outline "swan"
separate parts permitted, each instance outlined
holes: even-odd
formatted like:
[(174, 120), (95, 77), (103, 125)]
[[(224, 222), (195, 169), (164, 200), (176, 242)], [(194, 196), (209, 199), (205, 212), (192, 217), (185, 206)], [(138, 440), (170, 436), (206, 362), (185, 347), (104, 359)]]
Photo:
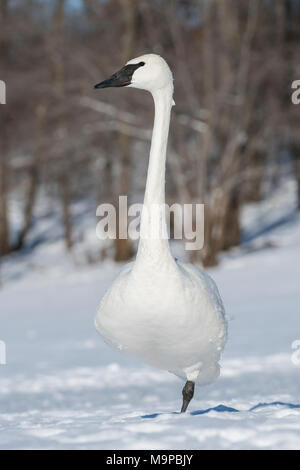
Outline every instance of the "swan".
[(140, 230), (141, 234), (135, 261), (125, 265), (101, 301), (95, 320), (96, 329), (111, 346), (126, 351), (137, 358), (152, 366), (166, 370), (180, 377), (186, 382), (182, 391), (182, 403), (181, 412), (185, 412), (194, 394), (195, 383), (202, 385), (210, 383), (218, 377), (220, 369), (218, 362), (227, 337), (227, 326), (224, 307), (215, 282), (199, 267), (179, 261), (172, 256), (167, 237), (154, 237), (153, 233), (165, 229), (166, 219), (163, 211), (151, 211), (152, 206), (165, 204), (165, 175), (166, 153), (171, 111), (173, 104), (173, 77), (170, 68), (161, 56), (154, 54), (147, 54), (131, 60), (120, 70), (107, 79), (95, 85), (96, 90), (111, 87), (131, 87), (149, 91), (154, 98), (155, 115), (143, 208), (141, 216)]

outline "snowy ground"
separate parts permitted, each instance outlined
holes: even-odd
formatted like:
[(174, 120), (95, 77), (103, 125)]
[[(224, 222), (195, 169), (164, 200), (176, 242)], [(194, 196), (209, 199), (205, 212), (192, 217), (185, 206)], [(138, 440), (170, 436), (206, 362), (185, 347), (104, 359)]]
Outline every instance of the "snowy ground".
[(293, 204), (282, 204), (282, 194), (258, 210), (254, 207), (248, 208), (245, 220), (247, 234), (245, 246), (225, 256), (220, 266), (211, 272), (221, 291), (230, 320), (228, 344), (222, 360), (221, 377), (212, 385), (197, 389), (196, 396), (185, 416), (177, 413), (180, 407), (182, 382), (168, 373), (147, 367), (131, 358), (108, 348), (94, 330), (93, 319), (99, 300), (119, 268), (109, 263), (76, 268), (60, 254), (59, 242), (36, 248), (30, 256), (12, 257), (0, 268), (3, 285), (0, 291), (0, 339), (7, 343), (7, 365), (0, 366), (0, 449), (264, 449), (300, 449), (300, 365), (292, 362), (292, 342), (300, 339), (300, 291), (299, 276), (300, 254), (300, 218), (293, 213)]

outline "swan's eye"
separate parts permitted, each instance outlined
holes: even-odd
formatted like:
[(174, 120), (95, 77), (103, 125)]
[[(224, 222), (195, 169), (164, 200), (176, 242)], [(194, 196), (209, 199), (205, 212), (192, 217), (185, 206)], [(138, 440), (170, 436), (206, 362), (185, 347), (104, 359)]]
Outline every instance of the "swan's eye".
[(137, 65), (142, 66), (146, 65), (145, 64), (145, 62), (141, 62)]

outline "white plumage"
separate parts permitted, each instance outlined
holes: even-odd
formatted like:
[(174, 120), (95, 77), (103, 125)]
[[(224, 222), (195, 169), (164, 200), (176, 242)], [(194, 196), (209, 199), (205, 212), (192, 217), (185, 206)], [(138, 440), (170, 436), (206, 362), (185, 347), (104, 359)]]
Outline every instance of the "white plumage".
[[(116, 348), (126, 351), (152, 366), (167, 370), (188, 381), (204, 384), (212, 382), (219, 374), (218, 361), (226, 340), (226, 325), (224, 309), (218, 290), (213, 280), (201, 268), (175, 260), (171, 255), (168, 241), (162, 237), (153, 237), (153, 234), (165, 229), (165, 215), (151, 210), (154, 205), (165, 203), (165, 161), (171, 108), (173, 104), (173, 80), (171, 72), (165, 61), (160, 56), (149, 54), (137, 58), (129, 62), (119, 73), (129, 73), (131, 64), (144, 64), (135, 69), (127, 86), (145, 89), (152, 93), (155, 106), (155, 115), (143, 211), (141, 221), (141, 236), (136, 260), (124, 267), (102, 300), (95, 321), (96, 328), (106, 341)], [(125, 86), (118, 84), (103, 85), (105, 80), (98, 88), (109, 86)]]

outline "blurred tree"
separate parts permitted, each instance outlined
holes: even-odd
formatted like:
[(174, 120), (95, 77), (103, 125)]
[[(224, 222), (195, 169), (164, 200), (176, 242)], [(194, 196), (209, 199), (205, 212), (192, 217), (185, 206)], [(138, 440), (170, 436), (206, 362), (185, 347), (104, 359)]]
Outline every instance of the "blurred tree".
[[(123, 45), (120, 63), (124, 64), (134, 56), (135, 44), (137, 40), (137, 10), (138, 0), (118, 0), (124, 10), (125, 28), (122, 41)], [(131, 184), (131, 139), (124, 129), (124, 123), (121, 123), (118, 135), (119, 143), (119, 176), (118, 193), (121, 195), (129, 195)], [(115, 243), (115, 252), (114, 257), (115, 261), (128, 261), (133, 254), (131, 244), (128, 238), (119, 238), (119, 211), (117, 211), (117, 235)], [(128, 105), (129, 99), (128, 95), (125, 95), (123, 99), (123, 104)], [(116, 200), (116, 207), (118, 207), (118, 200)]]
[(64, 53), (65, 45), (64, 28), (65, 4), (65, 0), (56, 0), (53, 15), (53, 23), (51, 35), (49, 42), (50, 60), (52, 70), (53, 104), (57, 108), (56, 128), (54, 137), (56, 141), (57, 155), (59, 159), (59, 172), (57, 177), (60, 193), (60, 197), (62, 209), (62, 218), (63, 222), (65, 243), (67, 250), (71, 250), (73, 244), (72, 237), (72, 224), (70, 207), (71, 201), (71, 170), (69, 162), (69, 150), (67, 149), (67, 140), (69, 139), (67, 118), (66, 113), (66, 70)]
[[(8, 134), (8, 129), (10, 122), (10, 111), (7, 105), (0, 105), (1, 118), (0, 137), (0, 256), (8, 253), (10, 249), (9, 232), (8, 196), (9, 187), (9, 170), (8, 155), (9, 151)], [(8, 65), (9, 42), (7, 33), (8, 13), (9, 4), (8, 0), (2, 0), (0, 4), (0, 72), (4, 71)], [(0, 79), (4, 79), (3, 74)]]
[[(293, 178), (298, 185), (300, 207), (299, 106), (291, 104), (291, 82), (300, 78), (299, 57), (300, 8), (298, 0), (279, 0), (275, 2), (252, 0), (152, 0), (82, 0), (82, 9), (75, 9), (66, 1), (41, 2), (37, 0), (0, 0), (0, 78), (8, 83), (8, 104), (0, 108), (0, 255), (38, 241), (29, 237), (39, 206), (39, 194), (47, 198), (53, 212), (60, 211), (66, 249), (70, 250), (78, 240), (81, 224), (75, 224), (74, 205), (80, 199), (93, 208), (100, 202), (117, 202), (119, 194), (130, 194), (135, 199), (141, 199), (144, 188), (153, 115), (150, 98), (146, 94), (121, 90), (95, 94), (91, 86), (114, 71), (130, 58), (149, 52), (159, 53), (166, 58), (174, 73), (176, 106), (173, 110), (169, 144), (167, 202), (205, 202), (205, 248), (191, 254), (191, 260), (208, 265), (217, 264), (219, 252), (240, 244), (241, 234), (240, 222), (243, 206), (269, 196), (283, 178)], [(120, 262), (131, 258), (133, 247), (128, 240), (117, 239), (113, 245), (107, 244), (103, 253)], [(17, 202), (20, 210), (17, 225), (10, 209)]]

